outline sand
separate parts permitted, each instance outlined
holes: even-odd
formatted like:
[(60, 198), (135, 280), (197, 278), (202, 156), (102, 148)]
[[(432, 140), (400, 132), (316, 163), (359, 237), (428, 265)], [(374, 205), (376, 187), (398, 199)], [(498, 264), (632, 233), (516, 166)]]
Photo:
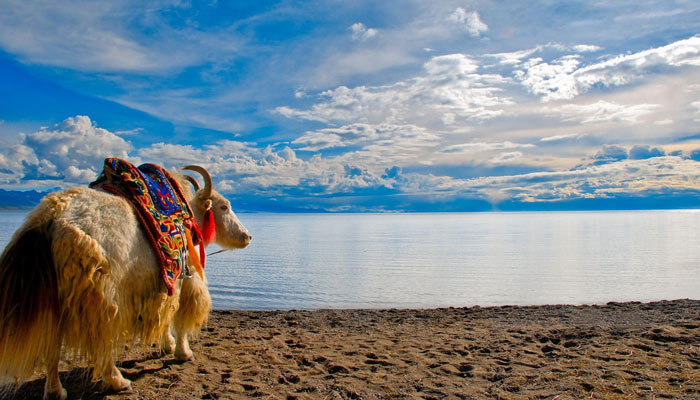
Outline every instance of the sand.
[[(601, 306), (480, 307), (421, 310), (335, 310), (274, 312), (214, 311), (208, 325), (192, 344), (196, 360), (180, 364), (170, 356), (160, 356), (150, 349), (127, 351), (121, 358), (120, 366), (125, 376), (133, 381), (133, 391), (112, 394), (101, 392), (98, 384), (89, 384), (85, 369), (63, 364), (61, 376), (71, 398), (142, 399), (436, 399), (570, 399), (593, 398), (629, 399), (646, 398), (700, 399), (700, 300), (679, 300), (650, 303), (611, 303)], [(14, 398), (40, 398), (44, 379), (39, 376), (20, 388)]]

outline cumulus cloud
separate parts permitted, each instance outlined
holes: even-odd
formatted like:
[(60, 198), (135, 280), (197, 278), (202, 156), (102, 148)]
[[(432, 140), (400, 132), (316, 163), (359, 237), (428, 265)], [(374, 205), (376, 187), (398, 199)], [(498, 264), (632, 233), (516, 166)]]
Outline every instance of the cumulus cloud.
[(54, 171), (46, 171), (47, 167), (45, 162), (40, 166), (40, 161), (32, 148), (22, 144), (18, 144), (8, 148), (0, 149), (0, 178), (6, 183), (19, 183), (25, 176), (25, 167), (30, 166), (39, 166), (44, 174), (47, 172), (52, 173)]
[(460, 24), (472, 36), (477, 37), (488, 31), (488, 25), (481, 20), (477, 11), (467, 11), (461, 7), (457, 7), (450, 15), (447, 19), (451, 22)]
[(576, 80), (571, 76), (579, 67), (581, 58), (577, 55), (567, 55), (556, 60), (550, 63), (545, 62), (540, 58), (531, 59), (524, 65), (525, 69), (515, 71), (514, 74), (531, 93), (543, 96), (543, 100), (570, 99), (578, 95), (579, 91)]
[(356, 41), (365, 41), (370, 39), (376, 36), (378, 32), (375, 28), (367, 28), (362, 22), (353, 23), (349, 28), (352, 34), (352, 39)]
[(207, 168), (215, 178), (215, 185), (226, 193), (248, 193), (252, 195), (264, 194), (270, 196), (280, 195), (286, 191), (305, 192), (310, 195), (317, 195), (347, 192), (358, 188), (381, 184), (381, 178), (369, 170), (361, 174), (354, 173), (351, 164), (324, 159), (318, 154), (305, 161), (297, 157), (293, 149), (286, 147), (276, 150), (269, 146), (262, 148), (255, 147), (255, 143), (248, 143), (223, 140), (200, 148), (190, 146), (159, 143), (140, 151), (139, 155), (146, 160), (160, 161), (167, 160), (167, 165), (178, 166), (194, 162)]
[[(464, 179), (415, 172), (407, 173), (390, 158), (381, 158), (367, 163), (362, 154), (407, 154), (419, 147), (435, 148), (434, 136), (418, 127), (352, 125), (321, 134), (339, 135), (341, 141), (356, 144), (357, 150), (330, 156), (314, 155), (306, 159), (298, 157), (294, 149), (288, 146), (259, 146), (255, 143), (224, 140), (198, 147), (160, 142), (135, 151), (123, 138), (96, 126), (88, 117), (76, 116), (61, 123), (26, 136), (22, 144), (0, 149), (0, 181), (17, 185), (18, 175), (27, 184), (50, 181), (56, 186), (84, 184), (95, 178), (106, 156), (120, 156), (135, 162), (155, 162), (171, 168), (193, 163), (202, 165), (211, 171), (217, 187), (226, 194), (267, 197), (284, 196), (326, 197), (341, 194), (371, 193), (424, 195), (432, 193), (500, 201), (506, 199), (521, 201), (552, 201), (611, 196), (652, 191), (700, 189), (700, 170), (697, 166), (698, 151), (691, 152), (690, 157), (666, 156), (663, 149), (646, 145), (633, 146), (629, 151), (623, 146), (605, 146), (589, 159), (592, 163), (572, 170), (530, 173), (507, 176), (488, 176)], [(520, 150), (534, 145), (505, 142), (470, 142), (443, 148), (444, 154), (457, 154), (478, 151), (497, 152), (486, 160), (496, 166), (521, 161), (524, 155)], [(390, 151), (403, 147), (398, 153)]]
[[(471, 162), (482, 165), (517, 162), (535, 169), (561, 169), (584, 165), (601, 165), (619, 162), (629, 158), (634, 135), (629, 129), (632, 125), (647, 137), (654, 121), (679, 117), (664, 111), (664, 98), (649, 96), (645, 86), (633, 88), (645, 96), (607, 92), (591, 101), (567, 102), (597, 85), (621, 85), (632, 80), (612, 78), (616, 74), (635, 76), (663, 73), (663, 69), (692, 64), (697, 38), (693, 37), (646, 51), (589, 63), (585, 53), (603, 50), (592, 44), (566, 45), (552, 42), (518, 52), (490, 54), (485, 56), (457, 54), (432, 56), (424, 63), (422, 72), (406, 79), (382, 85), (349, 87), (341, 86), (321, 92), (309, 107), (280, 107), (275, 110), (286, 117), (319, 122), (328, 126), (306, 132), (291, 143), (295, 150), (320, 151), (339, 162), (367, 163), (375, 173), (383, 159), (403, 167), (422, 165), (438, 166), (457, 162), (462, 154), (475, 154)], [(545, 116), (556, 117), (558, 121), (546, 120), (552, 126), (535, 131), (516, 125), (515, 120), (527, 121)], [(387, 141), (396, 134), (389, 127), (411, 127), (413, 137)], [(519, 83), (536, 96), (524, 97), (515, 90)], [(607, 142), (620, 143), (600, 150), (592, 148)], [(485, 60), (495, 58), (500, 61), (500, 65), (484, 64)], [(573, 51), (581, 54), (557, 54), (554, 60), (545, 59), (553, 54)], [(536, 140), (542, 147), (529, 151), (533, 146)], [(548, 104), (542, 105), (530, 101), (544, 100)], [(555, 145), (560, 154), (551, 153)]]
[(592, 158), (592, 159), (597, 161), (598, 164), (614, 162), (626, 159), (628, 158), (628, 153), (626, 148), (616, 145), (605, 145), (602, 149), (597, 152)]
[[(588, 166), (565, 171), (539, 172), (516, 175), (483, 177), (464, 180), (452, 179), (444, 179), (437, 183), (442, 189), (464, 193), (472, 197), (483, 197), (495, 200), (511, 199), (526, 202), (547, 202), (594, 198), (610, 198), (622, 195), (644, 195), (650, 193), (659, 193), (690, 190), (700, 190), (700, 171), (697, 167), (697, 162), (679, 157), (658, 157), (636, 160), (627, 159), (625, 150), (625, 157), (609, 163)], [(622, 152), (617, 156), (622, 157)]]
[(652, 147), (648, 145), (634, 145), (629, 151), (629, 159), (646, 159), (656, 157), (661, 157), (666, 155), (666, 153), (663, 149), (656, 147)]
[[(399, 184), (402, 188), (415, 187), (416, 179), (408, 179), (399, 173), (401, 168), (385, 168), (391, 157), (400, 158), (395, 154), (404, 154), (408, 149), (401, 149), (402, 143), (420, 133), (397, 127), (385, 127), (374, 132), (372, 127), (348, 127), (345, 132), (369, 130), (365, 136), (377, 139), (357, 151), (332, 157), (322, 157), (319, 153), (307, 159), (299, 158), (294, 149), (287, 146), (277, 149), (270, 146), (260, 148), (254, 143), (224, 140), (198, 148), (192, 146), (161, 143), (156, 143), (139, 151), (138, 156), (145, 161), (154, 162), (173, 167), (196, 163), (208, 169), (214, 177), (215, 184), (223, 193), (270, 197), (286, 195), (300, 196), (323, 196), (353, 192), (371, 188), (385, 190), (398, 190)], [(384, 154), (381, 163), (373, 158), (375, 154)], [(367, 162), (365, 155), (373, 162)], [(354, 140), (352, 133), (348, 138)]]
[(651, 113), (662, 106), (658, 104), (644, 104), (626, 105), (600, 100), (596, 102), (588, 104), (568, 104), (552, 108), (544, 108), (545, 113), (559, 114), (565, 121), (575, 121), (583, 123), (616, 122), (623, 122), (632, 124), (639, 123), (640, 118)]
[(129, 157), (128, 153), (132, 148), (131, 144), (113, 133), (98, 127), (86, 116), (76, 116), (67, 119), (49, 128), (42, 128), (38, 131), (24, 136), (22, 144), (4, 150), (4, 163), (3, 168), (18, 174), (22, 174), (24, 179), (43, 180), (65, 180), (69, 182), (85, 183), (94, 179), (101, 168), (104, 158), (113, 156), (125, 158)]

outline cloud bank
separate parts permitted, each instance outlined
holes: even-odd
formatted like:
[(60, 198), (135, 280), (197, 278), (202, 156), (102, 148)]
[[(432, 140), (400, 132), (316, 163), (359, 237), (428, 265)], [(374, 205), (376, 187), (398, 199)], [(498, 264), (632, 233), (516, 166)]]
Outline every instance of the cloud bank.
[[(215, 177), (215, 185), (224, 193), (236, 198), (290, 198), (298, 209), (317, 210), (362, 210), (387, 211), (396, 207), (410, 209), (410, 205), (397, 205), (396, 199), (411, 197), (426, 202), (438, 203), (457, 199), (480, 200), (495, 207), (502, 201), (515, 201), (524, 203), (565, 201), (621, 196), (641, 196), (652, 193), (700, 190), (700, 165), (694, 158), (699, 149), (687, 154), (667, 155), (663, 149), (647, 145), (624, 146), (605, 146), (588, 158), (587, 164), (570, 170), (460, 179), (455, 177), (404, 171), (397, 165), (386, 168), (366, 162), (360, 162), (344, 153), (333, 156), (314, 155), (302, 160), (291, 147), (259, 147), (254, 143), (224, 140), (198, 148), (186, 145), (156, 143), (146, 148), (134, 149), (126, 139), (99, 127), (86, 116), (74, 116), (56, 125), (24, 136), (23, 143), (2, 150), (0, 154), (0, 177), (2, 184), (18, 187), (44, 185), (63, 187), (86, 184), (96, 177), (106, 156), (119, 156), (135, 162), (154, 162), (173, 168), (188, 164), (200, 164), (209, 169)], [(509, 142), (495, 143), (475, 142), (445, 147), (442, 152), (450, 154), (489, 151), (497, 152), (490, 162), (499, 164), (519, 159), (524, 155), (519, 149), (529, 149), (535, 146)], [(386, 126), (379, 132), (370, 127), (359, 125), (355, 129), (336, 133), (339, 140), (352, 144), (381, 137), (412, 136), (396, 126)], [(357, 198), (363, 198), (364, 204), (352, 206)], [(346, 204), (338, 203), (338, 198), (346, 198)]]

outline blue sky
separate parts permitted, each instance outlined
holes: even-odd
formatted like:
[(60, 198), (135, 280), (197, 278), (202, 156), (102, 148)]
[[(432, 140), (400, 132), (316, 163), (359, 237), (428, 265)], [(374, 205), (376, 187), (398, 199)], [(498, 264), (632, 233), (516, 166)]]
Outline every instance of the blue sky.
[(217, 187), (244, 210), (421, 211), (521, 209), (643, 208), (700, 206), (700, 5), (692, 1), (507, 1), (324, 1), (294, 2), (154, 1), (64, 2), (4, 0), (0, 27), (0, 187), (13, 190), (40, 189), (83, 185), (95, 178), (105, 157), (120, 156), (135, 162), (154, 162), (174, 167), (196, 162), (212, 170)]

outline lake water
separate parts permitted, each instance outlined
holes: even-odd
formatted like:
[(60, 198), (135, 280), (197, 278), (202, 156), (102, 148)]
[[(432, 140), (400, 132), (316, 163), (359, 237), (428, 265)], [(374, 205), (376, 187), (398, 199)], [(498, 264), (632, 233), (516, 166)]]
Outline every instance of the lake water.
[[(682, 298), (700, 298), (700, 210), (673, 211), (514, 213), (380, 214), (240, 214), (239, 218), (253, 235), (253, 241), (247, 249), (210, 256), (207, 261), (207, 271), (215, 309), (234, 309), (403, 308), (485, 305), (577, 304), (616, 301), (645, 301)], [(23, 220), (24, 213), (0, 213), (0, 247), (4, 248), (11, 234)]]

